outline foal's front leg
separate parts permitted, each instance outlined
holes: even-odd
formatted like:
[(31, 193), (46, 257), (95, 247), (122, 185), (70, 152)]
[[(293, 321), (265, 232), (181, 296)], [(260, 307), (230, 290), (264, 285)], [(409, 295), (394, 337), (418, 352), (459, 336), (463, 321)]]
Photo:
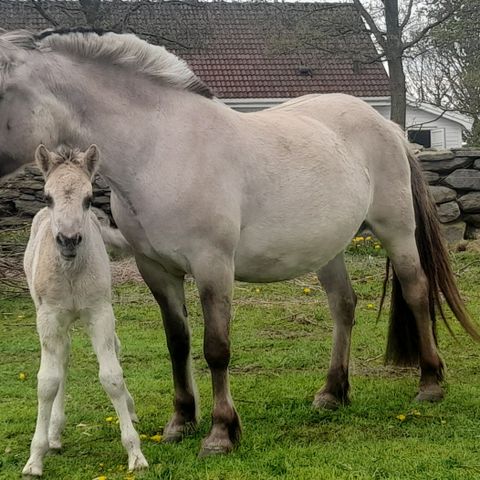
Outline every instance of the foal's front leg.
[(204, 355), (211, 371), (214, 401), (212, 417), (212, 428), (209, 434), (203, 441), (200, 456), (227, 453), (233, 449), (241, 434), (241, 426), (240, 419), (235, 409), (230, 392), (228, 369), (230, 358), (230, 349), (229, 328), (231, 313), (231, 304), (234, 276), (233, 259), (221, 257), (198, 264), (194, 270), (195, 279), (199, 290), (205, 322), (204, 333)]
[(22, 472), (25, 475), (41, 476), (43, 468), (43, 459), (49, 448), (49, 442), (48, 433), (54, 401), (64, 380), (66, 363), (65, 359), (68, 354), (69, 339), (68, 334), (69, 321), (53, 312), (46, 307), (40, 307), (37, 313), (37, 327), (41, 344), (41, 357), (40, 368), (37, 376), (38, 380), (37, 390), (38, 394), (38, 412), (35, 432), (32, 440), (30, 456)]
[(114, 407), (119, 419), (122, 443), (128, 454), (128, 470), (135, 470), (148, 467), (148, 464), (140, 449), (140, 439), (133, 425), (128, 406), (127, 391), (123, 376), (123, 372), (118, 360), (116, 350), (115, 327), (115, 320), (112, 308), (110, 304), (101, 305), (95, 312), (90, 312), (87, 317), (92, 344), (99, 363), (99, 378)]

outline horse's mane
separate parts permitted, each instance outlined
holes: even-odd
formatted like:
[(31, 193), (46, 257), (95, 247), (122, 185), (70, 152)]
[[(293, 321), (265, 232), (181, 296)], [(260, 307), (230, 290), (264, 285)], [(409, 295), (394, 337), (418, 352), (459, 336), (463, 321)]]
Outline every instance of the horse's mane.
[(166, 50), (164, 47), (152, 45), (132, 34), (120, 34), (103, 30), (80, 27), (65, 29), (51, 29), (35, 34), (25, 30), (20, 30), (2, 33), (0, 29), (0, 85), (3, 71), (7, 69), (24, 50), (48, 50), (57, 51), (92, 59), (99, 59), (110, 62), (115, 65), (120, 65), (155, 79), (161, 83), (188, 90), (209, 98), (213, 97), (211, 90), (193, 73), (185, 62)]

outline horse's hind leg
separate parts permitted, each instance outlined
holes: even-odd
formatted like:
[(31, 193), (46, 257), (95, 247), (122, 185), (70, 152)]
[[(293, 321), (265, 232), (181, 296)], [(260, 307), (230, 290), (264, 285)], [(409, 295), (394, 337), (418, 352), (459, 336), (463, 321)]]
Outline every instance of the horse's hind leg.
[(181, 440), (183, 436), (197, 426), (198, 408), (197, 391), (191, 370), (190, 334), (185, 303), (184, 288), (184, 277), (176, 277), (166, 272), (161, 266), (142, 256), (137, 256), (136, 261), (141, 274), (155, 298), (161, 308), (163, 321), (167, 342), (172, 364), (173, 378), (175, 392), (174, 405), (175, 412), (165, 428), (163, 442), (173, 442)]
[(333, 345), (329, 370), (325, 386), (316, 394), (313, 404), (314, 408), (321, 408), (334, 409), (341, 405), (349, 402), (348, 396), (349, 386), (348, 374), (350, 350), (351, 333), (354, 322), (354, 314), (356, 303), (356, 297), (349, 278), (342, 253), (332, 260), (317, 273), (319, 280), (326, 292), (330, 309), (334, 323)]
[[(370, 224), (374, 231), (384, 245), (392, 262), (394, 273), (394, 288), (392, 294), (392, 310), (390, 322), (389, 343), (387, 349), (387, 360), (400, 365), (421, 365), (420, 391), (416, 400), (437, 401), (443, 398), (443, 391), (440, 385), (443, 375), (443, 365), (437, 350), (433, 323), (430, 315), (429, 294), (429, 283), (421, 264), (413, 227), (403, 224), (402, 228), (391, 228), (399, 226), (382, 222)], [(411, 225), (415, 225), (412, 219)]]

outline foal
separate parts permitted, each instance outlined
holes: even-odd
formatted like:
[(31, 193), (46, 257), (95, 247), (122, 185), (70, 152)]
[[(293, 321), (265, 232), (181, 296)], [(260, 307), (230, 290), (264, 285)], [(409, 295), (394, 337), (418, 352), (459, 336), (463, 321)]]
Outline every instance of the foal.
[(119, 341), (115, 333), (115, 319), (111, 304), (111, 286), (109, 261), (102, 237), (100, 224), (90, 208), (92, 193), (91, 180), (97, 169), (99, 159), (97, 147), (92, 144), (85, 153), (77, 150), (60, 153), (50, 152), (41, 144), (35, 152), (35, 160), (45, 176), (45, 198), (48, 206), (37, 213), (33, 221), (30, 238), (25, 252), (24, 266), (30, 291), (37, 310), (37, 328), (41, 344), (41, 361), (38, 376), (38, 413), (35, 433), (32, 440), (30, 457), (22, 474), (33, 475), (42, 475), (43, 458), (49, 448), (61, 449), (61, 434), (65, 423), (64, 406), (65, 378), (69, 353), (69, 330), (73, 322), (78, 319), (87, 326), (99, 364), (100, 381), (111, 400), (119, 418), (122, 442), (128, 454), (128, 466), (131, 471), (148, 466), (140, 448), (140, 439), (132, 423), (136, 418), (133, 400), (125, 386), (122, 370), (118, 360)]

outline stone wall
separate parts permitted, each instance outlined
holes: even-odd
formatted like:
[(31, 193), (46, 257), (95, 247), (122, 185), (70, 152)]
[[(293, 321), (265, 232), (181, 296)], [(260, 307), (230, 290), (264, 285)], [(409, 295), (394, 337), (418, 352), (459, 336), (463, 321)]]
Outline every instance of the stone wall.
[(432, 196), (437, 205), (437, 211), (446, 238), (450, 243), (464, 239), (476, 239), (480, 234), (480, 148), (463, 149), (439, 151), (423, 150), (418, 155), (426, 179), (429, 184)]
[[(418, 154), (425, 177), (430, 186), (432, 195), (437, 205), (437, 209), (444, 233), (448, 241), (453, 242), (458, 241), (464, 238), (475, 239), (480, 236), (480, 148), (476, 149), (461, 149), (450, 151), (422, 150)], [(34, 165), (29, 165), (16, 176), (0, 184), (0, 228), (17, 224), (30, 219), (43, 205), (43, 178), (39, 170)], [(93, 205), (111, 219), (110, 204), (109, 198), (110, 194), (108, 187), (101, 178), (97, 176), (94, 186), (94, 194)]]

